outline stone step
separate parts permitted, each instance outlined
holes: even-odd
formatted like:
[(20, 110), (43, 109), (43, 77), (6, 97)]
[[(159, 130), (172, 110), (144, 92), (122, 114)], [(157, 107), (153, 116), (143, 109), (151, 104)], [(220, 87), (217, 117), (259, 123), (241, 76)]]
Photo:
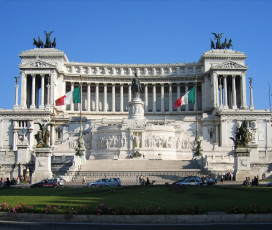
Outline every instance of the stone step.
[(183, 170), (200, 169), (198, 165), (193, 163), (191, 162), (193, 161), (170, 160), (159, 160), (129, 159), (125, 159), (123, 160), (87, 160), (81, 167), (80, 171), (93, 171), (91, 172), (98, 171), (176, 171)]

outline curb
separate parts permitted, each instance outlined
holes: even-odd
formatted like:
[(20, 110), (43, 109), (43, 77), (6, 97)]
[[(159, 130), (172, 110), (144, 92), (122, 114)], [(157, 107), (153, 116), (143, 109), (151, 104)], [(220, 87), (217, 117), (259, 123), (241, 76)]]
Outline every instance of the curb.
[(213, 215), (99, 215), (78, 215), (56, 214), (43, 214), (21, 213), (15, 213), (17, 214), (2, 212), (0, 214), (0, 221), (12, 221), (35, 222), (81, 222), (98, 223), (121, 224), (188, 224), (195, 223), (193, 224), (206, 223), (267, 223), (272, 222), (272, 214), (235, 214)]

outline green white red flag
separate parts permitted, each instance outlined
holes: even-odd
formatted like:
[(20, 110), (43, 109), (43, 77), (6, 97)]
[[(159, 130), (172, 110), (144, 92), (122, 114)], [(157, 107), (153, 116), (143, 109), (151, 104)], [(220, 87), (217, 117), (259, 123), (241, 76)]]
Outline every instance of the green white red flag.
[(195, 86), (183, 96), (178, 99), (175, 103), (174, 105), (176, 109), (177, 108), (183, 105), (190, 104), (195, 104), (196, 99), (195, 94)]
[(76, 88), (72, 91), (67, 92), (65, 95), (59, 98), (55, 101), (56, 106), (60, 106), (70, 104), (73, 102), (74, 103), (81, 103), (81, 89), (82, 88), (78, 87)]

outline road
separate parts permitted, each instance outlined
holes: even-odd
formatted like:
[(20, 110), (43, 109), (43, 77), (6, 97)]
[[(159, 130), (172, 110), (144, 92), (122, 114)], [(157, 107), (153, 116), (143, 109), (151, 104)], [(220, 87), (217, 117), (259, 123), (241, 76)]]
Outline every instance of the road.
[(49, 222), (45, 223), (41, 222), (42, 223), (36, 222), (18, 222), (0, 221), (0, 229), (3, 230), (48, 230), (83, 230), (109, 230), (107, 229), (114, 230), (169, 230), (167, 229), (174, 230), (216, 230), (220, 229), (221, 230), (254, 230), (258, 229), (259, 230), (272, 230), (272, 223), (246, 223), (241, 224), (237, 223), (215, 224), (193, 224), (175, 225), (171, 225), (163, 224), (165, 225), (153, 224), (140, 225), (124, 224), (105, 224), (83, 223), (57, 223)]

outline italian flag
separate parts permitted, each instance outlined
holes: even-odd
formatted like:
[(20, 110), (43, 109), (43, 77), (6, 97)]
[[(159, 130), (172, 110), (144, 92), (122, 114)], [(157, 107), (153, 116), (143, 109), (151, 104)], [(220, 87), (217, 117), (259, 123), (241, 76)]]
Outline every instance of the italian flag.
[(72, 91), (67, 92), (65, 95), (59, 98), (55, 101), (56, 106), (60, 106), (70, 104), (73, 102), (74, 103), (81, 103), (81, 89), (82, 88), (78, 87), (76, 88)]
[(174, 105), (176, 109), (177, 108), (181, 106), (181, 105), (185, 105), (190, 103), (191, 104), (195, 104), (196, 99), (195, 94), (195, 86), (183, 96), (178, 99), (175, 103)]

